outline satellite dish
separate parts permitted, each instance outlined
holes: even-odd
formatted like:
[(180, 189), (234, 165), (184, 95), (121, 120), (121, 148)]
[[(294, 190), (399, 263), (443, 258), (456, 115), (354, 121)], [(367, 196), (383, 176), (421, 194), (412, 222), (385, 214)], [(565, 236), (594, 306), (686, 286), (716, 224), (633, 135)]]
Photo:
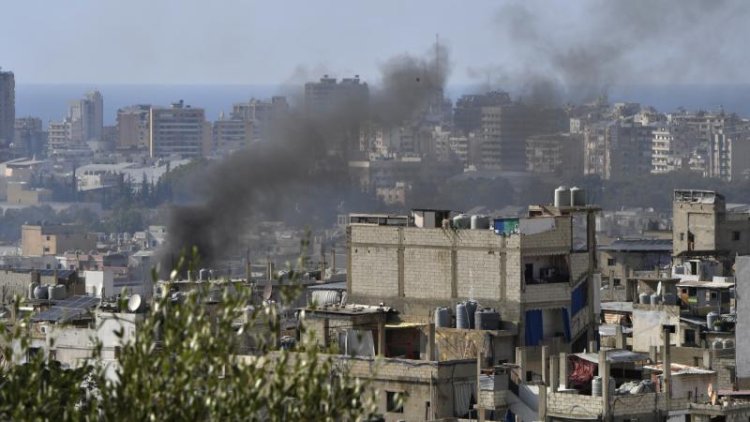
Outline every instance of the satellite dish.
[(134, 294), (129, 298), (127, 306), (129, 311), (134, 313), (138, 311), (140, 308), (142, 304), (142, 300), (141, 296), (137, 294)]
[(273, 288), (272, 284), (269, 283), (264, 287), (263, 298), (266, 301), (270, 300), (272, 296), (273, 292)]

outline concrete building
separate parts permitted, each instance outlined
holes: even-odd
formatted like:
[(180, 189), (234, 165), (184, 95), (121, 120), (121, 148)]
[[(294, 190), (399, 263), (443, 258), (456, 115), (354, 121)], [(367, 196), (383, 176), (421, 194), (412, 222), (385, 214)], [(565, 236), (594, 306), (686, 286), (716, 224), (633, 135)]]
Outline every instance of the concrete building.
[(92, 140), (102, 140), (103, 134), (103, 97), (99, 91), (95, 90), (85, 94), (84, 98), (77, 100), (71, 102), (69, 106), (69, 116), (72, 126), (72, 142), (77, 143), (85, 143)]
[(618, 239), (610, 244), (598, 248), (598, 260), (603, 279), (607, 279), (608, 283), (614, 287), (625, 286), (627, 278), (632, 278), (641, 272), (651, 272), (656, 269), (668, 271), (671, 266), (672, 244), (672, 239)]
[(71, 146), (72, 140), (72, 122), (68, 119), (58, 122), (50, 122), (48, 128), (48, 155), (55, 155)]
[(529, 136), (526, 140), (526, 157), (527, 171), (543, 175), (554, 176), (563, 180), (570, 180), (583, 175), (583, 137), (568, 133), (559, 133), (557, 134)]
[(230, 120), (241, 120), (250, 122), (252, 131), (251, 139), (254, 141), (269, 139), (274, 124), (288, 115), (289, 111), (289, 105), (285, 97), (281, 96), (274, 96), (268, 101), (253, 99), (245, 103), (235, 103), (230, 116)]
[(529, 208), (528, 219), (495, 219), (494, 230), (486, 229), (471, 230), (443, 228), (442, 221), (446, 213), (433, 211), (433, 219), (420, 225), (418, 220), (397, 226), (365, 223), (352, 223), (348, 228), (348, 246), (349, 252), (347, 290), (351, 301), (367, 304), (385, 303), (407, 317), (426, 320), (438, 306), (453, 307), (456, 303), (469, 299), (477, 300), (481, 306), (498, 309), (505, 326), (518, 328), (518, 345), (537, 346), (548, 344), (559, 350), (583, 350), (594, 333), (593, 303), (598, 287), (594, 287), (593, 273), (596, 267), (596, 249), (594, 233), (595, 207), (582, 206), (566, 207), (536, 206)]
[(178, 156), (182, 158), (197, 158), (205, 155), (210, 147), (210, 124), (206, 122), (204, 108), (192, 108), (181, 100), (170, 107), (151, 107), (149, 119), (150, 135), (150, 145), (149, 152), (151, 157), (157, 157)]
[(21, 226), (22, 234), (22, 254), (28, 256), (57, 255), (67, 251), (77, 250), (88, 251), (96, 248), (96, 237), (84, 232), (82, 226), (65, 224), (61, 225), (25, 225)]
[(595, 123), (587, 126), (584, 132), (584, 173), (588, 175), (598, 175), (605, 179), (619, 179), (632, 177), (650, 172), (652, 167), (652, 135), (653, 127), (634, 122), (632, 118)]
[(560, 110), (554, 109), (541, 109), (524, 105), (519, 102), (495, 106), (481, 107), (481, 127), (479, 132), (481, 139), (481, 168), (492, 169), (507, 171), (526, 171), (526, 139), (532, 135), (556, 133), (562, 131), (568, 131), (565, 127), (566, 120)]
[(7, 71), (3, 71), (0, 67), (0, 145), (5, 146), (13, 142), (14, 136), (15, 110), (15, 81), (13, 72)]
[(251, 120), (233, 119), (221, 119), (214, 122), (212, 128), (212, 147), (214, 151), (230, 152), (246, 148), (249, 146), (253, 138), (253, 124)]
[(673, 202), (673, 257), (675, 265), (688, 265), (694, 268), (686, 268), (687, 273), (698, 274), (699, 267), (692, 260), (696, 258), (717, 260), (723, 266), (711, 275), (721, 276), (729, 273), (735, 256), (750, 254), (750, 214), (743, 212), (732, 212), (727, 210), (724, 197), (717, 192), (697, 190), (675, 190)]
[(13, 145), (14, 155), (26, 157), (41, 157), (46, 152), (47, 134), (43, 129), (42, 120), (34, 117), (23, 117), (15, 120)]
[(325, 75), (317, 82), (309, 82), (305, 84), (304, 103), (307, 117), (321, 117), (333, 112), (341, 112), (362, 113), (366, 111), (369, 103), (369, 86), (365, 83), (361, 82), (358, 75), (353, 78), (344, 78), (339, 81), (335, 78)]
[(708, 144), (708, 172), (707, 176), (720, 179), (729, 182), (746, 180), (750, 178), (750, 133), (746, 131), (737, 131), (728, 133), (723, 130), (717, 130), (711, 134)]
[(454, 127), (460, 134), (467, 135), (470, 133), (476, 133), (480, 131), (482, 123), (482, 108), (485, 107), (507, 105), (512, 103), (510, 95), (506, 92), (500, 91), (493, 91), (484, 94), (474, 95), (462, 95), (456, 102), (454, 109)]
[(117, 134), (116, 149), (144, 148), (149, 148), (150, 142), (150, 105), (135, 105), (117, 110), (117, 122), (116, 126)]
[(25, 182), (9, 182), (7, 186), (7, 202), (11, 204), (34, 205), (38, 205), (43, 203), (52, 201), (53, 193), (51, 190), (42, 188), (32, 188)]

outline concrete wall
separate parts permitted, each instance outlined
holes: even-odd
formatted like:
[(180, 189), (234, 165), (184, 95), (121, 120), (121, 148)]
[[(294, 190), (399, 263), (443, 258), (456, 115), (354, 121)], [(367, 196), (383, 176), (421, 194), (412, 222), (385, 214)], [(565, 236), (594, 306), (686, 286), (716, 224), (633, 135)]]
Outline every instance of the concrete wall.
[(517, 303), (521, 297), (520, 242), (519, 236), (502, 237), (489, 230), (454, 230), (357, 225), (350, 226), (348, 290), (351, 302), (374, 303), (384, 302), (403, 313), (429, 319), (435, 306), (451, 306), (461, 300), (471, 298), (479, 301), (480, 305), (500, 309), (504, 320), (518, 320), (520, 309)]
[(633, 325), (633, 333), (632, 338), (634, 351), (643, 352), (648, 352), (650, 346), (655, 346), (660, 347), (663, 343), (663, 334), (662, 325), (669, 324), (675, 325), (677, 332), (670, 336), (670, 344), (677, 346), (682, 344), (683, 335), (680, 324), (680, 312), (678, 306), (660, 305), (644, 305), (634, 304), (632, 317)]
[[(739, 256), (736, 260), (736, 282), (735, 286), (736, 292), (736, 310), (737, 318), (735, 330), (738, 333), (750, 333), (750, 256)], [(746, 335), (740, 335), (735, 338), (736, 362), (737, 378), (744, 383), (750, 384), (750, 336)]]
[[(454, 418), (454, 383), (476, 382), (476, 360), (459, 360), (448, 362), (409, 361), (398, 359), (387, 359), (380, 361), (356, 358), (341, 358), (339, 363), (348, 367), (353, 376), (358, 376), (371, 381), (372, 387), (378, 390), (378, 407), (387, 422), (393, 422), (401, 420), (410, 421), (423, 421), (429, 419)], [(387, 412), (387, 392), (399, 392), (407, 395), (402, 412)]]

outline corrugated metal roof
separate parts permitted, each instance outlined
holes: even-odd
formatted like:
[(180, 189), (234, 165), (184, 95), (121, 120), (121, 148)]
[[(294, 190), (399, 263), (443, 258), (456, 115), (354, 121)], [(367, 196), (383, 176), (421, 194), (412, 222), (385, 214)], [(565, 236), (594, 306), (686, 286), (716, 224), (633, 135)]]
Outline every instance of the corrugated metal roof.
[[(606, 350), (606, 357), (608, 362), (615, 363), (625, 363), (645, 361), (649, 359), (648, 355), (640, 353), (636, 353), (628, 350), (617, 349)], [(574, 356), (593, 363), (599, 363), (599, 357), (598, 353), (576, 353)]]
[(605, 251), (639, 252), (672, 252), (672, 239), (617, 239), (609, 245), (602, 246), (597, 249)]

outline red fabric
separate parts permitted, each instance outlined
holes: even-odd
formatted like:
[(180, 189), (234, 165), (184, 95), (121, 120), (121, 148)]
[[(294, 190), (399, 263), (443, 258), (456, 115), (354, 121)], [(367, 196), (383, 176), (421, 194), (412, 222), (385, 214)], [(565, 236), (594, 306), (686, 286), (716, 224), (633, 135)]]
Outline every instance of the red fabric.
[(568, 378), (568, 388), (584, 389), (589, 388), (597, 368), (597, 365), (591, 362), (579, 358), (575, 356), (570, 356), (569, 359), (570, 374)]

